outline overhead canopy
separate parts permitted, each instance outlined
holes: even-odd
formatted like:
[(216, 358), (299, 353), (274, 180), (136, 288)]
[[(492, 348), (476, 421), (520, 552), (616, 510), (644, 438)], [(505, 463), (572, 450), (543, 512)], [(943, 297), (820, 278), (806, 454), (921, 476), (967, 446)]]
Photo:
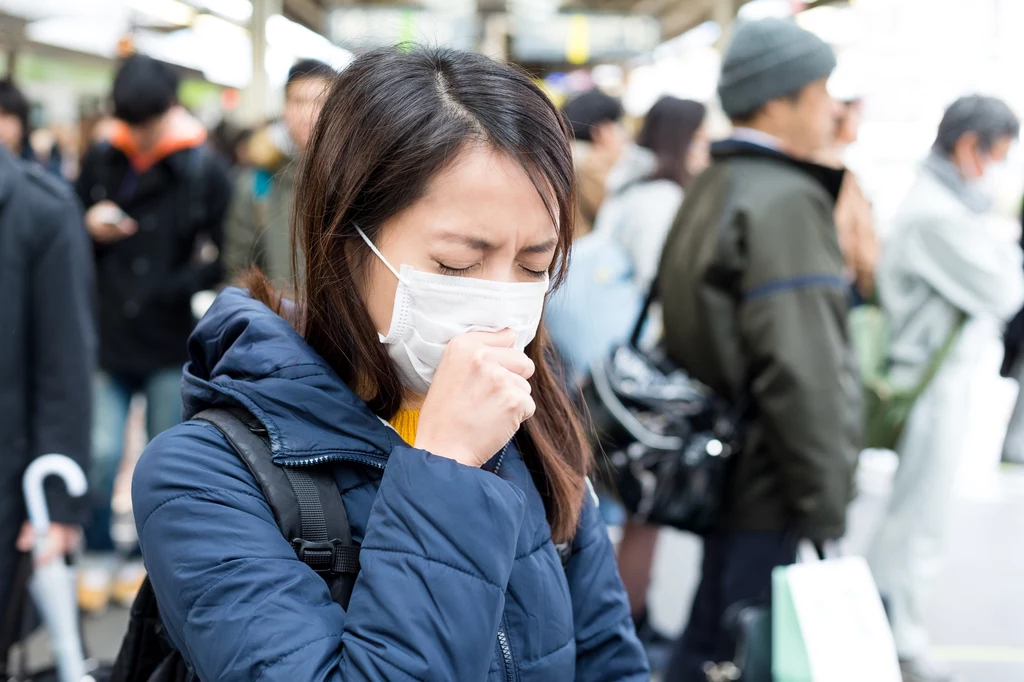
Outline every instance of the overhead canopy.
[[(730, 20), (747, 0), (479, 0), (468, 4), (469, 11), (497, 12), (506, 11), (522, 14), (525, 18), (535, 20), (546, 11), (615, 13), (657, 18), (661, 26), (661, 40), (666, 40), (681, 34), (709, 20)], [(405, 8), (430, 10), (443, 13), (466, 6), (464, 0), (361, 0), (357, 2), (347, 2), (343, 0), (284, 0), (285, 14), (312, 26), (326, 26), (330, 10), (337, 8), (387, 8), (393, 10)]]

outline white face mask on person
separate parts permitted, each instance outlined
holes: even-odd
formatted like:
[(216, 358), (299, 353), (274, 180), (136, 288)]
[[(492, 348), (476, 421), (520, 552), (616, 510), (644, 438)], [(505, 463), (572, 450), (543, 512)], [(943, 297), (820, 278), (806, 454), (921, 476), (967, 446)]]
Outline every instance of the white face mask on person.
[(508, 328), (516, 333), (515, 349), (523, 350), (536, 336), (548, 287), (548, 280), (526, 283), (502, 282), (423, 272), (404, 264), (397, 271), (387, 260), (361, 229), (357, 230), (368, 246), (398, 280), (393, 313), (387, 335), (379, 335), (407, 388), (420, 394), (427, 392), (448, 342), (458, 335), (474, 331), (496, 332)]
[(999, 200), (1007, 182), (1007, 175), (1009, 171), (1009, 164), (1005, 161), (993, 161), (987, 165), (983, 171), (982, 175), (973, 182), (973, 186), (988, 199), (994, 202)]

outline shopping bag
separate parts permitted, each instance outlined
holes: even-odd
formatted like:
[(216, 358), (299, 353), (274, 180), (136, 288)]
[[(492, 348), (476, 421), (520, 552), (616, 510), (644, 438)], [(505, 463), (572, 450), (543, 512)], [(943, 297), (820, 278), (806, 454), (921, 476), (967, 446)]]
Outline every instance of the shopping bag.
[(902, 678), (891, 632), (881, 600), (866, 562), (859, 556), (782, 566), (773, 570), (772, 583), (773, 652), (772, 667), (775, 682), (900, 682)]

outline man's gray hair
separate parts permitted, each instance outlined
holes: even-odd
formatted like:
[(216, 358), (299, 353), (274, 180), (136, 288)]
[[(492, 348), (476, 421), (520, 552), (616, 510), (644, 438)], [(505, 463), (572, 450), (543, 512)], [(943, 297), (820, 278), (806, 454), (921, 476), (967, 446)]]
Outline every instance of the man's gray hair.
[(998, 98), (979, 95), (969, 95), (956, 100), (946, 111), (939, 125), (934, 148), (947, 156), (951, 154), (956, 144), (964, 134), (971, 132), (976, 134), (982, 151), (988, 151), (998, 140), (1006, 138), (1017, 138), (1020, 132), (1020, 121), (1007, 104)]

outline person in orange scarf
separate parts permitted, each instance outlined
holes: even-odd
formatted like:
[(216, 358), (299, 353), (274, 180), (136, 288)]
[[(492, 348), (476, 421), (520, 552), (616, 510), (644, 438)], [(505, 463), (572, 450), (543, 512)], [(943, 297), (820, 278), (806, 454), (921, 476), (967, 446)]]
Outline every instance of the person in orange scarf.
[[(231, 188), (226, 167), (205, 145), (208, 132), (177, 100), (178, 77), (167, 64), (136, 54), (123, 61), (113, 83), (114, 118), (107, 139), (94, 145), (86, 154), (75, 191), (86, 209), (85, 220), (95, 260), (99, 319), (99, 369), (94, 382), (93, 465), (89, 482), (95, 506), (86, 533), (87, 556), (81, 573), (80, 602), (88, 611), (102, 610), (112, 594), (117, 601), (130, 602), (142, 578), (141, 563), (117, 562), (111, 537), (111, 497), (124, 446), (125, 425), (133, 395), (144, 394), (147, 406), (147, 431), (150, 439), (181, 420), (180, 385), (182, 367), (187, 358), (187, 339), (195, 324), (190, 301), (194, 294), (217, 284), (222, 279), (218, 253)], [(121, 579), (111, 582), (116, 569)]]

